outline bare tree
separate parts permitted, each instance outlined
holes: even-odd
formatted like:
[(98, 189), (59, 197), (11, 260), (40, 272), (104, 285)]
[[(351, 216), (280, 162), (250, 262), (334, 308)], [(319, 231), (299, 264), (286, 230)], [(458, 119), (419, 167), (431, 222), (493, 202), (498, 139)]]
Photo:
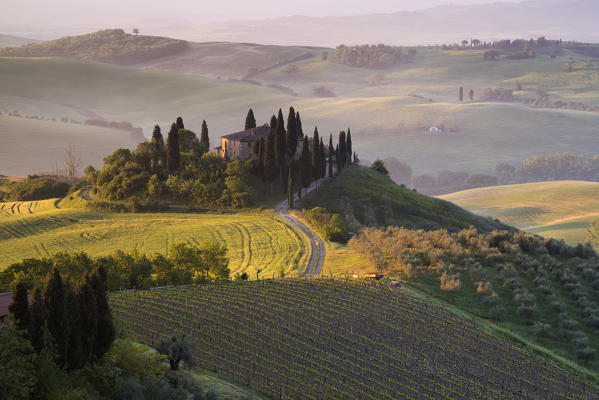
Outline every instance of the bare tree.
[(138, 28), (134, 28), (132, 31), (133, 34), (137, 35), (139, 34), (139, 30)]
[(69, 145), (65, 150), (66, 158), (65, 162), (66, 170), (66, 175), (72, 180), (76, 175), (79, 167), (81, 163), (81, 160), (79, 154), (73, 145)]

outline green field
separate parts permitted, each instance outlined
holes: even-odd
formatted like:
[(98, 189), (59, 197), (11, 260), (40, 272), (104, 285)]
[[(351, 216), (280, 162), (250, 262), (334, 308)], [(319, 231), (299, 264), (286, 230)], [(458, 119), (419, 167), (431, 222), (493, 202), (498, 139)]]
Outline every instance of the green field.
[(230, 260), (231, 275), (246, 271), (253, 279), (258, 268), (262, 270), (262, 276), (279, 275), (282, 268), (286, 274), (298, 274), (298, 264), (303, 268), (307, 263), (311, 250), (309, 242), (302, 234), (286, 224), (271, 211), (257, 212), (195, 214), (191, 213), (119, 214), (94, 212), (81, 207), (82, 199), (62, 200), (55, 199), (35, 202), (0, 203), (0, 252), (3, 256), (0, 268), (29, 257), (43, 257), (60, 252), (86, 251), (91, 256), (107, 255), (118, 250), (128, 251), (134, 249), (147, 254), (156, 252), (167, 254), (171, 245), (182, 242), (192, 244), (207, 240), (212, 240), (226, 243)]
[(119, 147), (130, 147), (135, 144), (129, 137), (129, 133), (125, 131), (112, 129), (22, 118), (0, 116), (0, 174), (10, 176), (25, 176), (32, 173), (53, 171), (57, 168), (64, 169), (64, 162), (66, 158), (66, 149), (71, 145), (81, 160), (79, 174), (87, 165), (92, 164), (97, 167), (101, 167), (103, 158)]
[[(46, 58), (0, 58), (0, 103), (6, 109), (16, 108), (23, 114), (84, 119), (90, 114), (117, 121), (126, 120), (143, 127), (147, 137), (156, 122), (164, 129), (180, 114), (188, 127), (198, 132), (203, 118), (208, 121), (212, 146), (224, 134), (241, 129), (248, 108), (253, 107), (259, 123), (266, 122), (271, 114), (292, 105), (301, 113), (305, 133), (311, 133), (315, 124), (324, 136), (350, 126), (359, 157), (371, 160), (393, 156), (411, 164), (416, 174), (447, 169), (471, 172), (490, 172), (498, 162), (518, 163), (536, 154), (568, 151), (591, 156), (599, 145), (596, 128), (599, 117), (594, 113), (536, 108), (521, 104), (477, 103), (458, 104), (457, 87), (464, 86), (467, 98), (468, 90), (490, 87), (514, 88), (517, 80), (523, 88), (517, 94), (534, 97), (537, 88), (548, 92), (552, 101), (578, 101), (595, 105), (599, 96), (599, 66), (586, 67), (586, 58), (566, 50), (555, 58), (540, 54), (536, 59), (484, 61), (480, 51), (448, 51), (420, 48), (413, 62), (390, 70), (371, 70), (340, 65), (319, 59), (320, 49), (239, 44), (211, 43), (191, 46), (200, 55), (187, 63), (172, 64), (169, 60), (157, 60), (155, 65), (143, 65), (141, 70), (73, 60)], [(263, 86), (225, 80), (228, 75), (238, 77), (254, 63), (258, 69), (309, 51), (314, 57), (295, 63), (300, 70), (295, 74), (283, 73), (283, 66), (268, 69), (251, 77)], [(313, 89), (320, 86), (331, 89), (339, 97), (325, 98), (314, 97)], [(266, 85), (282, 85), (300, 94), (296, 98)], [(442, 125), (447, 129), (443, 134), (428, 134), (428, 127)], [(384, 77), (381, 84), (372, 85), (367, 81), (378, 72)], [(565, 65), (572, 58), (575, 70), (567, 73)], [(157, 71), (147, 68), (157, 68), (184, 73)], [(225, 69), (226, 59), (236, 66)], [(210, 48), (220, 56), (208, 56)], [(245, 56), (250, 60), (247, 64), (239, 63)], [(213, 78), (193, 76), (200, 73)]]
[(452, 202), (477, 214), (497, 218), (506, 223), (530, 232), (539, 234), (546, 237), (562, 238), (572, 245), (586, 240), (587, 231), (592, 221), (599, 219), (599, 199), (597, 195), (599, 188), (599, 183), (576, 181), (556, 181), (491, 187), (467, 190), (439, 197)]

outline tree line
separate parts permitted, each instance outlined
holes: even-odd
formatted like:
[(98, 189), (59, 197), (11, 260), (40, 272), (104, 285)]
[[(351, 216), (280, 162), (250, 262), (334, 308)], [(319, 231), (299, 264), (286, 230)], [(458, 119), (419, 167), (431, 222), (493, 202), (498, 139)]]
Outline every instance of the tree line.
[(410, 62), (416, 56), (416, 50), (412, 47), (405, 54), (401, 47), (380, 44), (376, 45), (360, 45), (350, 46), (340, 45), (336, 47), (333, 56), (333, 62), (356, 67), (376, 69), (382, 69), (391, 68), (398, 65)]

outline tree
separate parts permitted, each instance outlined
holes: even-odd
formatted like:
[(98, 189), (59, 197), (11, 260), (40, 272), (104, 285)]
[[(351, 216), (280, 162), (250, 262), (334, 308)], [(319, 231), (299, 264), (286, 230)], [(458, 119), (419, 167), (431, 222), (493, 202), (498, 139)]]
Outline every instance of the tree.
[(139, 33), (139, 29), (138, 28), (134, 28), (132, 31), (132, 33), (136, 35), (136, 37)]
[(283, 182), (283, 169), (286, 164), (286, 133), (284, 123), (283, 114), (280, 108), (276, 122), (275, 141), (275, 158), (276, 166), (279, 167), (279, 176), (280, 184), (284, 183)]
[(321, 165), (320, 158), (321, 154), (320, 147), (320, 140), (318, 130), (316, 126), (315, 128), (312, 143), (311, 166), (313, 179), (317, 182), (320, 177), (321, 171)]
[(114, 341), (115, 337), (115, 331), (111, 314), (106, 295), (106, 280), (107, 276), (104, 268), (100, 266), (94, 273), (91, 278), (91, 286), (93, 290), (97, 308), (97, 321), (98, 325), (97, 334), (94, 342), (93, 355), (93, 360), (99, 360), (110, 347)]
[(16, 329), (26, 331), (30, 330), (30, 322), (31, 322), (28, 296), (28, 292), (25, 284), (20, 280), (15, 287), (12, 297), (12, 301), (7, 310), (13, 315)]
[(180, 117), (177, 117), (176, 122), (176, 126), (177, 124), (178, 129), (185, 129), (184, 124), (182, 118), (182, 117), (178, 116)]
[(47, 321), (48, 329), (55, 342), (60, 364), (66, 364), (68, 359), (68, 349), (70, 337), (70, 331), (69, 318), (67, 313), (66, 292), (66, 288), (58, 269), (55, 266), (44, 290), (44, 299), (47, 310)]
[(332, 132), (330, 135), (328, 151), (328, 171), (329, 177), (333, 177), (333, 151)]
[(200, 140), (200, 144), (204, 145), (206, 152), (209, 152), (210, 148), (209, 140), (209, 136), (207, 124), (205, 120), (203, 120), (202, 124)]
[(178, 135), (179, 128), (177, 123), (173, 123), (169, 132), (167, 139), (167, 168), (169, 172), (174, 173), (178, 171), (180, 164), (180, 153)]
[(461, 104), (463, 101), (464, 95), (464, 91), (463, 87), (459, 87), (459, 100)]
[(338, 149), (338, 151), (336, 151), (337, 160), (337, 164), (340, 171), (345, 165), (347, 160), (346, 132), (342, 130), (339, 134)]
[(288, 170), (288, 186), (287, 190), (288, 202), (288, 208), (293, 208), (293, 200), (294, 196), (293, 187), (293, 170), (292, 165), (293, 167), (293, 161), (290, 163), (292, 164)]
[(193, 356), (193, 345), (189, 337), (183, 335), (180, 339), (173, 335), (170, 339), (163, 338), (157, 343), (156, 349), (159, 353), (167, 356), (172, 370), (178, 370), (181, 360), (189, 367), (193, 367), (195, 363)]
[(72, 179), (76, 176), (78, 169), (81, 163), (80, 157), (76, 149), (70, 144), (65, 150), (66, 155), (65, 164), (66, 168), (67, 176)]
[(308, 188), (310, 186), (312, 179), (312, 175), (311, 156), (309, 147), (308, 140), (304, 140), (301, 154), (300, 159), (301, 184), (304, 188)]
[(286, 137), (287, 155), (287, 160), (293, 160), (297, 151), (297, 137), (296, 117), (294, 108), (290, 107), (288, 116), (287, 125)]
[(188, 153), (197, 152), (200, 143), (195, 133), (192, 131), (185, 129), (179, 129), (178, 133), (178, 137), (179, 149), (180, 153)]
[(69, 320), (68, 320), (70, 332), (67, 356), (67, 364), (69, 369), (76, 369), (80, 368), (84, 365), (85, 361), (83, 353), (82, 336), (82, 320), (81, 309), (79, 304), (79, 300), (74, 290), (70, 286), (66, 286), (66, 309)]
[(470, 89), (469, 92), (469, 100), (472, 102), (474, 98), (474, 93), (473, 89)]
[(296, 112), (296, 130), (297, 138), (300, 139), (304, 137), (303, 129), (302, 127), (302, 123), (299, 112)]
[(297, 65), (293, 64), (287, 64), (282, 70), (282, 72), (289, 75), (293, 74), (297, 74), (299, 71), (299, 69)]
[(322, 136), (320, 139), (320, 146), (319, 144), (320, 152), (320, 163), (321, 161), (320, 170), (320, 178), (325, 178), (326, 176), (326, 154), (325, 147), (323, 143)]
[(270, 188), (272, 194), (272, 182), (275, 178), (276, 160), (276, 150), (275, 146), (276, 140), (276, 125), (277, 119), (273, 114), (271, 121), (269, 131), (267, 138), (265, 147), (264, 162), (264, 177), (267, 182), (271, 183)]
[(371, 167), (374, 170), (384, 175), (388, 176), (390, 174), (389, 173), (383, 161), (379, 159), (378, 159), (374, 161)]
[(245, 130), (256, 128), (256, 122), (252, 108), (250, 108), (247, 114), (245, 122)]
[(14, 320), (9, 315), (8, 326), (0, 335), (0, 388), (2, 388), (0, 395), (3, 398), (14, 400), (29, 400), (36, 382), (33, 372), (35, 368), (34, 362), (36, 358), (34, 350), (30, 342), (26, 338), (26, 332), (18, 329)]
[(323, 61), (327, 61), (328, 59), (329, 53), (327, 51), (323, 51), (320, 53), (321, 57), (322, 62)]
[(36, 351), (39, 352), (42, 347), (42, 335), (44, 326), (47, 326), (48, 313), (45, 304), (41, 288), (38, 287), (33, 290), (32, 301), (30, 307), (31, 324), (29, 333), (30, 335), (31, 341)]
[(264, 157), (265, 145), (264, 138), (260, 137), (254, 142), (253, 146), (253, 150), (256, 157), (255, 172), (259, 175), (264, 177)]
[(164, 141), (160, 126), (156, 124), (153, 131), (151, 142), (152, 146), (152, 168), (154, 172), (158, 171), (160, 167), (164, 165), (166, 160), (166, 153), (164, 147)]
[(346, 143), (347, 155), (347, 163), (351, 164), (352, 160), (353, 151), (352, 148), (352, 144), (350, 128), (348, 128), (347, 135)]
[(88, 274), (84, 279), (82, 284), (78, 288), (77, 293), (81, 314), (81, 328), (82, 350), (82, 359), (84, 363), (93, 359), (93, 350), (98, 328), (98, 309), (94, 291), (91, 282), (91, 278)]

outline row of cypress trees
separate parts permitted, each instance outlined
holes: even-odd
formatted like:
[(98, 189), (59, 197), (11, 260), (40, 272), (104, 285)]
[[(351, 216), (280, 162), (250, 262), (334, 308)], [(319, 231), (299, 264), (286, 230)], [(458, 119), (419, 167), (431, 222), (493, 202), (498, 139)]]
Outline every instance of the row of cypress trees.
[(101, 267), (91, 275), (87, 275), (79, 285), (75, 288), (63, 280), (58, 269), (54, 268), (51, 275), (44, 288), (35, 287), (29, 304), (28, 290), (22, 281), (16, 285), (9, 311), (13, 316), (18, 329), (25, 331), (36, 352), (41, 352), (48, 343), (48, 333), (57, 355), (57, 362), (68, 369), (79, 369), (87, 363), (99, 360), (110, 347), (115, 338), (115, 330), (106, 295), (106, 271)]

